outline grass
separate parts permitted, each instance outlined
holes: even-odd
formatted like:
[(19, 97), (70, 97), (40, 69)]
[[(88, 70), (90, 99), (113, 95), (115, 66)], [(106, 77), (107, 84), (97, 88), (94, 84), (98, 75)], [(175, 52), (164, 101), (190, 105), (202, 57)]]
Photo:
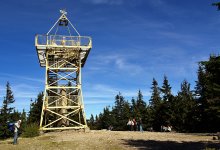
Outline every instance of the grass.
[(29, 125), (28, 125), (24, 128), (24, 132), (22, 133), (22, 137), (34, 137), (39, 136), (39, 125), (37, 123), (33, 123)]
[(53, 132), (47, 133), (41, 136), (31, 138), (27, 138), (19, 137), (18, 142), (20, 143), (17, 145), (12, 145), (12, 138), (4, 141), (0, 141), (0, 149), (11, 150), (15, 150), (13, 149), (20, 150), (95, 150), (99, 149), (106, 150), (112, 150), (149, 149), (196, 149), (215, 150), (220, 149), (219, 141), (213, 141), (211, 136), (188, 134), (170, 133), (148, 132), (141, 133), (139, 132), (130, 132), (124, 131), (126, 132), (104, 131), (91, 131), (87, 133), (82, 132), (66, 131), (61, 132)]

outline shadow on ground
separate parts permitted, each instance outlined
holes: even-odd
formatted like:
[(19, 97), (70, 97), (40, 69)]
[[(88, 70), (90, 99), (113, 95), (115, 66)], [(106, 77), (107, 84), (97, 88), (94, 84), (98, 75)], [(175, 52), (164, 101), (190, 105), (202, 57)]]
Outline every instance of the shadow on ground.
[(124, 144), (130, 147), (135, 147), (136, 149), (145, 150), (204, 150), (202, 149), (211, 150), (220, 150), (220, 143), (214, 142), (188, 142), (182, 141), (181, 143), (173, 141), (164, 141), (146, 140), (128, 140), (122, 139)]

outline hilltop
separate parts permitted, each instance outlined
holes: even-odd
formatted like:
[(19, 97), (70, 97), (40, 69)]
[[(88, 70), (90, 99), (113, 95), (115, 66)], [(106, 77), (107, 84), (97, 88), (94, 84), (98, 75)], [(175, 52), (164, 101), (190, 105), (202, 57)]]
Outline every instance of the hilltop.
[(3, 141), (0, 142), (0, 149), (6, 149), (36, 150), (34, 149), (41, 150), (64, 150), (68, 150), (75, 149), (79, 150), (92, 149), (111, 149), (118, 150), (129, 149), (130, 150), (137, 149), (194, 149), (192, 150), (199, 149), (220, 149), (219, 141), (213, 139), (213, 135), (209, 134), (186, 134), (182, 133), (154, 132), (142, 132), (144, 133), (139, 132), (121, 131), (91, 130), (87, 132), (69, 131), (55, 132), (46, 133), (38, 137), (32, 138), (19, 138), (19, 145), (12, 145), (11, 143), (12, 139)]

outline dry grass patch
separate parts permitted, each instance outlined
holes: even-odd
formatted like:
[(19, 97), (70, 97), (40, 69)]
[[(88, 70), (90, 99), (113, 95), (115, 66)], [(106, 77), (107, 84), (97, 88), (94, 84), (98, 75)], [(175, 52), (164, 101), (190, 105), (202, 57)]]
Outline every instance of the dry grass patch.
[(142, 133), (140, 132), (131, 132), (127, 131), (123, 132), (109, 131), (92, 131), (84, 133), (85, 132), (67, 131), (61, 132), (54, 132), (46, 133), (38, 137), (32, 138), (19, 138), (19, 145), (12, 145), (12, 139), (0, 142), (0, 149), (4, 149), (29, 150), (95, 150), (99, 149), (106, 150), (116, 150), (139, 149), (198, 149), (215, 150), (220, 149), (219, 141), (212, 140), (213, 137), (210, 135), (188, 134), (174, 133), (147, 132)]

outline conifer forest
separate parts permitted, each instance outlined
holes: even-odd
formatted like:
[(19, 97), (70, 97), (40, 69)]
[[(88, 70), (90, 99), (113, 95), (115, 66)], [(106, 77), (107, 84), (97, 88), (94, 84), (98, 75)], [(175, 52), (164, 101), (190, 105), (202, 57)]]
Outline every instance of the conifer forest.
[[(111, 128), (111, 130), (120, 131), (128, 130), (127, 123), (129, 119), (134, 119), (138, 122), (141, 118), (144, 131), (161, 131), (161, 126), (172, 126), (172, 130), (179, 132), (210, 132), (212, 133), (219, 132), (220, 116), (220, 55), (211, 55), (208, 61), (202, 61), (198, 63), (197, 79), (195, 87), (191, 87), (189, 82), (184, 79), (180, 85), (180, 89), (176, 95), (172, 95), (172, 87), (169, 83), (168, 77), (164, 75), (162, 86), (160, 86), (155, 78), (152, 79), (151, 91), (151, 95), (150, 99), (144, 99), (141, 90), (139, 90), (136, 97), (134, 97), (130, 100), (126, 100), (120, 92), (115, 96), (113, 108), (107, 105), (99, 115), (91, 115), (90, 119), (87, 120), (90, 129), (98, 130)], [(43, 94), (41, 91), (35, 100), (30, 99), (30, 111), (26, 114), (25, 110), (18, 112), (16, 108), (11, 106), (15, 101), (9, 82), (6, 82), (6, 91), (5, 96), (1, 105), (0, 118), (1, 122), (0, 129), (0, 138), (7, 138), (12, 136), (13, 132), (10, 131), (9, 124), (21, 118), (23, 123), (21, 131), (27, 126), (34, 123), (39, 125), (40, 115), (41, 115)]]

